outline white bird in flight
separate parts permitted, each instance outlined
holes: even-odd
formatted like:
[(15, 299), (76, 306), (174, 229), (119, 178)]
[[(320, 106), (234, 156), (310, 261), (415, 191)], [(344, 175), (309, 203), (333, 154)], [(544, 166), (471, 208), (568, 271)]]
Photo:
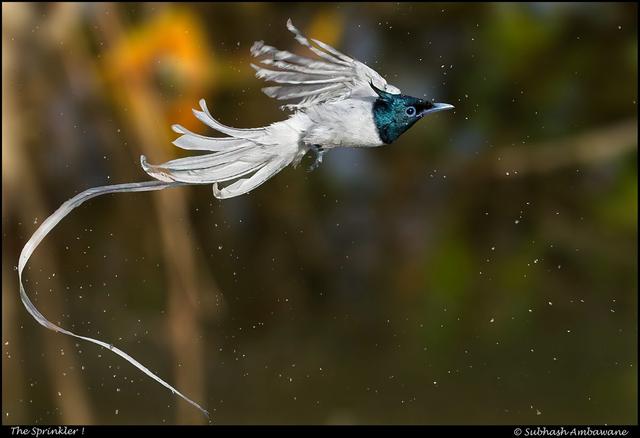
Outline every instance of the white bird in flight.
[[(149, 175), (161, 181), (200, 184), (212, 183), (214, 196), (221, 199), (242, 195), (258, 187), (289, 164), (296, 166), (308, 151), (315, 153), (316, 159), (312, 169), (320, 165), (324, 151), (338, 147), (376, 147), (391, 143), (425, 115), (454, 107), (448, 104), (436, 103), (401, 94), (399, 89), (387, 83), (385, 79), (368, 66), (343, 54), (332, 47), (315, 39), (307, 40), (288, 19), (287, 27), (295, 36), (296, 40), (317, 55), (321, 60), (307, 58), (266, 45), (261, 41), (254, 43), (250, 53), (255, 57), (262, 57), (260, 66), (252, 64), (257, 77), (280, 85), (263, 88), (264, 94), (279, 100), (301, 99), (298, 103), (285, 105), (281, 108), (295, 111), (288, 119), (261, 128), (239, 129), (225, 126), (210, 115), (204, 99), (200, 100), (200, 110), (193, 110), (196, 118), (228, 137), (207, 137), (191, 132), (179, 125), (174, 125), (172, 130), (182, 135), (172, 143), (181, 148), (214, 152), (209, 154), (172, 160), (158, 165), (148, 165), (145, 156), (140, 157), (142, 166)], [(232, 180), (237, 180), (221, 189), (218, 184)]]
[[(190, 184), (213, 184), (214, 197), (224, 199), (245, 194), (258, 187), (289, 164), (296, 166), (307, 152), (315, 153), (314, 168), (321, 164), (324, 151), (337, 147), (376, 147), (391, 143), (425, 115), (453, 108), (450, 104), (436, 103), (401, 94), (399, 89), (387, 83), (383, 77), (366, 65), (345, 55), (321, 41), (305, 38), (288, 19), (287, 26), (297, 40), (321, 59), (307, 58), (257, 42), (251, 48), (252, 55), (261, 58), (261, 66), (251, 64), (259, 78), (279, 84), (262, 89), (268, 96), (281, 100), (299, 99), (297, 103), (284, 105), (283, 109), (294, 111), (288, 119), (261, 128), (241, 129), (228, 127), (212, 118), (204, 101), (200, 100), (201, 110), (194, 110), (195, 117), (228, 137), (208, 137), (196, 134), (179, 125), (174, 125), (173, 130), (182, 135), (173, 142), (179, 148), (212, 152), (207, 154), (173, 160), (157, 165), (148, 164), (144, 156), (140, 158), (143, 169), (157, 180), (96, 187), (84, 191), (65, 202), (41, 224), (22, 249), (18, 264), (18, 271), (21, 301), (32, 317), (46, 328), (105, 347), (123, 358), (150, 377), (209, 416), (203, 407), (180, 392), (125, 352), (109, 343), (69, 331), (49, 321), (35, 306), (26, 293), (22, 278), (24, 267), (35, 249), (60, 220), (86, 200), (108, 193), (151, 191)], [(218, 184), (234, 181), (222, 188)]]

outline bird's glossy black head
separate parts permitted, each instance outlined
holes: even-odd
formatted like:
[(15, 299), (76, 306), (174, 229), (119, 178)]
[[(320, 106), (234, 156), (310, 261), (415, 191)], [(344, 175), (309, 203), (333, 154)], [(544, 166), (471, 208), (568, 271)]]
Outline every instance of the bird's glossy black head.
[(423, 117), (428, 114), (439, 111), (453, 108), (452, 105), (441, 103), (432, 103), (428, 101), (410, 96), (399, 94), (392, 94), (379, 89), (371, 83), (371, 87), (379, 96), (374, 103), (373, 111), (374, 121), (379, 134), (382, 141), (387, 144), (391, 143)]

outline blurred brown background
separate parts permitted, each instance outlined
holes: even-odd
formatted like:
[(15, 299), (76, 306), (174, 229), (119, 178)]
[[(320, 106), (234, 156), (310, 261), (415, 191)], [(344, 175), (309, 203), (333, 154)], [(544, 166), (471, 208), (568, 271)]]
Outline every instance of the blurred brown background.
[(214, 117), (236, 127), (258, 127), (284, 118), (276, 102), (263, 95), (250, 67), (249, 47), (257, 39), (287, 50), (300, 50), (284, 25), (289, 16), (302, 31), (368, 63), (407, 94), (453, 103), (457, 110), (428, 117), (391, 146), (370, 150), (334, 150), (317, 172), (288, 168), (248, 196), (222, 201), (214, 199), (209, 186), (184, 187), (159, 193), (120, 194), (92, 199), (65, 219), (36, 251), (26, 271), (28, 293), (47, 318), (77, 332), (112, 342), (212, 411), (214, 423), (542, 423), (637, 423), (637, 4), (136, 4), (2, 4), (2, 237), (2, 413), (3, 423), (197, 424), (204, 421), (200, 413), (108, 351), (46, 330), (29, 317), (19, 301), (15, 268), (20, 250), (37, 226), (64, 201), (88, 187), (149, 179), (139, 167), (140, 153), (157, 163), (186, 154), (173, 146), (172, 122), (209, 134), (190, 112), (204, 96)]

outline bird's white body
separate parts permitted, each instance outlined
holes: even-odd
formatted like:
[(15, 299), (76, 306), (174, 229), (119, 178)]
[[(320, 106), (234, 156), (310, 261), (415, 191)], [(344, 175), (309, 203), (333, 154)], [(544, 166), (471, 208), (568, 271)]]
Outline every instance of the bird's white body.
[(301, 138), (306, 145), (321, 145), (326, 149), (338, 147), (374, 147), (383, 145), (373, 119), (373, 104), (376, 98), (368, 97), (352, 98), (332, 103), (327, 103), (311, 107), (293, 116), (298, 117), (307, 122), (306, 129)]
[(292, 164), (297, 165), (305, 154), (312, 148), (320, 146), (325, 150), (341, 147), (374, 147), (383, 145), (374, 122), (372, 110), (374, 99), (370, 97), (363, 97), (321, 104), (297, 112), (288, 119), (274, 123), (266, 128), (266, 136), (273, 145), (264, 149), (271, 150), (278, 156), (292, 156)]

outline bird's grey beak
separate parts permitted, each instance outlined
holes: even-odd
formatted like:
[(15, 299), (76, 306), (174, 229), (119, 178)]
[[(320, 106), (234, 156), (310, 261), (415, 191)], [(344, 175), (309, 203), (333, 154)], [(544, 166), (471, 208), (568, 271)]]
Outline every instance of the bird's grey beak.
[(421, 115), (422, 116), (433, 113), (446, 110), (453, 109), (454, 109), (454, 106), (446, 103), (434, 103), (432, 108), (423, 111)]

